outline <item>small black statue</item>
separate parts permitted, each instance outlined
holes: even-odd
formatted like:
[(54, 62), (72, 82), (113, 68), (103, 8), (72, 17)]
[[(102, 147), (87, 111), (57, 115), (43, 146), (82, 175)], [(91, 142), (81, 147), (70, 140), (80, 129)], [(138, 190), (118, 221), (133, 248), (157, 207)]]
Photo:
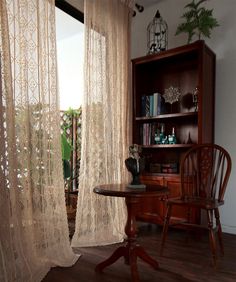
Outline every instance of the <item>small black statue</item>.
[(129, 147), (129, 149), (130, 157), (125, 160), (125, 163), (126, 167), (128, 170), (132, 175), (132, 181), (130, 184), (131, 186), (138, 187), (145, 187), (145, 185), (141, 184), (140, 181), (139, 177), (141, 172), (143, 171), (145, 166), (144, 159), (139, 157), (141, 156), (139, 155), (141, 152), (140, 147), (136, 144), (134, 144)]

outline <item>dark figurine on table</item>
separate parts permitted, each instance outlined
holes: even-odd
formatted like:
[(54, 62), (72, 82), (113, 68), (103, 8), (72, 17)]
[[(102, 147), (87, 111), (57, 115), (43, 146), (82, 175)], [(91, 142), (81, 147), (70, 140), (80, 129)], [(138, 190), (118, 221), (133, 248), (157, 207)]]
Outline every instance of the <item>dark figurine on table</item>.
[(140, 174), (144, 169), (145, 165), (144, 160), (143, 158), (140, 158), (141, 148), (136, 144), (134, 144), (129, 147), (129, 151), (130, 157), (125, 160), (125, 163), (126, 167), (128, 170), (132, 175), (132, 181), (129, 186), (129, 187), (140, 188), (145, 188), (146, 186), (140, 183), (140, 177), (139, 179)]

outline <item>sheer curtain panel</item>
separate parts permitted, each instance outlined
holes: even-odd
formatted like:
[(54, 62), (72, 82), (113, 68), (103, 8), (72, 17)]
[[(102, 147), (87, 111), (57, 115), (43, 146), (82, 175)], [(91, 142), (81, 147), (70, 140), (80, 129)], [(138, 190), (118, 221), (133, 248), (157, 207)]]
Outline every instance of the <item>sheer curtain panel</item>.
[(34, 282), (41, 281), (51, 267), (57, 265), (70, 267), (77, 259), (70, 246), (65, 204), (61, 154), (59, 113), (57, 91), (56, 63), (54, 1), (46, 0), (0, 0), (0, 60), (1, 64), (0, 127), (0, 216), (0, 281), (30, 281)]
[(100, 196), (93, 193), (93, 189), (96, 185), (114, 183), (128, 183), (128, 175), (124, 162), (128, 155), (128, 149), (131, 139), (131, 126), (130, 75), (130, 25), (133, 1), (111, 0), (100, 0), (92, 1), (85, 1), (85, 90), (84, 103), (82, 109), (82, 147), (79, 186), (79, 191), (76, 220), (76, 228), (72, 243), (73, 247), (83, 246), (104, 245), (122, 241), (124, 237), (124, 225), (126, 221), (126, 211), (123, 199)]

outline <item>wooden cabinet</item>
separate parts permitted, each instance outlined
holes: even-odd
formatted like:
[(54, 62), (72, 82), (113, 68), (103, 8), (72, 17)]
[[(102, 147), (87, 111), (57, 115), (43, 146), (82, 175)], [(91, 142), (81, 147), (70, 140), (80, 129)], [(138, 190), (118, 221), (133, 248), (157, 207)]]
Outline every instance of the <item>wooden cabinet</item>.
[[(138, 214), (137, 219), (141, 221), (146, 221), (152, 223), (157, 223), (162, 224), (164, 218), (165, 210), (165, 197), (161, 200), (154, 200), (151, 198), (144, 198), (140, 203), (140, 209)], [(164, 185), (164, 178), (161, 176), (156, 176), (154, 175), (151, 177), (147, 175), (142, 175), (141, 180), (142, 183), (153, 185), (157, 184), (162, 185)]]
[[(190, 44), (155, 54), (137, 58), (132, 60), (133, 104), (133, 142), (142, 146), (142, 153), (146, 163), (145, 168), (141, 178), (143, 183), (158, 183), (169, 186), (170, 191), (170, 197), (175, 197), (180, 195), (180, 183), (179, 166), (181, 157), (192, 145), (200, 143), (210, 143), (214, 141), (214, 108), (215, 74), (215, 55), (205, 43), (204, 41), (197, 41), (194, 43)], [(160, 223), (165, 213), (165, 203), (150, 199), (142, 203), (138, 218), (147, 221)], [(164, 128), (164, 136), (167, 136), (166, 141), (174, 128), (176, 140), (176, 144), (157, 143), (155, 136)], [(171, 104), (166, 102), (163, 96), (171, 88), (177, 90), (181, 95), (177, 102)], [(155, 93), (159, 93), (160, 105), (159, 109), (151, 111), (150, 107), (154, 108), (153, 103), (148, 105), (149, 111), (146, 113), (147, 100), (147, 96), (151, 97)], [(176, 219), (185, 217), (184, 211), (180, 209), (176, 209), (174, 215)], [(195, 214), (193, 221), (198, 218)], [(198, 94), (194, 97), (193, 93)]]

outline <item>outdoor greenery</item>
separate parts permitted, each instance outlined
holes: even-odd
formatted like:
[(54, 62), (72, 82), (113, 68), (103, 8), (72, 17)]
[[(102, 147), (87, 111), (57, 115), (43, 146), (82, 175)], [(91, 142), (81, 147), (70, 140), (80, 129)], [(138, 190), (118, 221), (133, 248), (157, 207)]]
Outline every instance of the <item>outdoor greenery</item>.
[[(78, 154), (80, 154), (81, 146), (81, 118), (82, 112), (81, 108), (77, 109), (73, 109), (69, 108), (69, 110), (65, 111), (64, 114), (66, 117), (61, 126), (62, 133), (61, 134), (61, 140), (62, 156), (63, 166), (64, 178), (65, 180), (72, 177), (77, 176), (78, 176), (78, 171), (79, 169), (76, 163), (72, 169), (77, 171), (74, 171), (74, 175), (71, 175), (71, 158), (72, 152), (76, 150)], [(72, 125), (72, 121), (74, 118), (77, 122), (77, 127), (76, 132), (73, 133), (77, 135), (76, 138), (76, 144), (73, 144), (73, 140), (71, 140), (71, 134), (67, 133), (73, 131)]]
[(199, 40), (202, 36), (210, 38), (211, 34), (211, 30), (219, 25), (218, 21), (213, 17), (213, 9), (207, 9), (204, 7), (202, 7), (202, 4), (208, 0), (201, 0), (197, 2), (194, 1), (196, 0), (192, 0), (192, 2), (186, 5), (184, 8), (188, 11), (184, 13), (181, 18), (185, 19), (185, 22), (179, 24), (176, 31), (176, 35), (179, 35), (181, 33), (187, 33), (188, 35), (188, 43), (190, 43), (195, 35)]

